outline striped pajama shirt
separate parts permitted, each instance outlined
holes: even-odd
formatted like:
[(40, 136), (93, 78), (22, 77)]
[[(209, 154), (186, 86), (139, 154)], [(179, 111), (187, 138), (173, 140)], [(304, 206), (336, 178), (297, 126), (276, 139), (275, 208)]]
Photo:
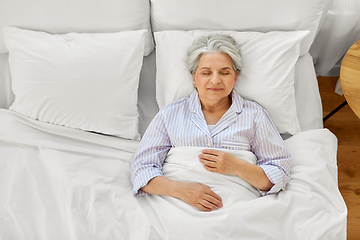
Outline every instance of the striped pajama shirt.
[(210, 132), (201, 109), (201, 105), (196, 90), (191, 96), (179, 100), (162, 108), (149, 125), (139, 145), (130, 169), (134, 196), (142, 196), (148, 194), (141, 189), (154, 177), (163, 175), (161, 169), (168, 152), (172, 147), (194, 146), (208, 148), (214, 148), (251, 151), (257, 156), (257, 164), (262, 168), (269, 179), (275, 185), (268, 191), (259, 191), (263, 196), (266, 195), (276, 193), (284, 189), (290, 179), (291, 156), (271, 119), (268, 114), (261, 106), (254, 102), (243, 99), (235, 90), (231, 93), (232, 103), (230, 107)]

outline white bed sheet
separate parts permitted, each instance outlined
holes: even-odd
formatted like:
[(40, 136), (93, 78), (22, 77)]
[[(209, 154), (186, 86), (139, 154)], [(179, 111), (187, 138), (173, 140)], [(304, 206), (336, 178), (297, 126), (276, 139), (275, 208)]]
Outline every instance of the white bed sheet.
[(295, 93), (297, 112), (299, 122), (301, 131), (304, 131), (323, 128), (323, 117), (321, 97), (320, 97), (317, 78), (315, 72), (313, 60), (310, 54), (306, 53), (305, 55), (299, 58), (295, 66)]
[[(159, 206), (156, 199), (161, 198), (156, 196), (137, 198), (132, 196), (129, 172), (129, 166), (138, 142), (95, 134), (34, 121), (8, 110), (0, 110), (0, 239), (124, 239), (128, 240), (157, 239), (160, 235), (165, 239), (205, 239), (239, 239), (239, 237), (265, 239), (346, 239), (346, 206), (337, 187), (336, 147), (337, 143), (336, 137), (326, 129), (307, 131), (296, 135), (285, 141), (293, 156), (292, 177), (287, 189), (277, 195), (263, 197), (237, 204), (224, 205), (223, 209), (209, 213), (203, 213), (175, 199), (165, 198), (165, 201), (174, 202), (173, 207)], [(187, 221), (186, 214), (190, 215), (199, 223), (206, 217), (207, 221), (221, 217), (221, 223), (212, 228), (210, 236), (199, 234), (207, 229), (203, 224), (197, 224), (201, 229), (193, 233), (186, 225)], [(143, 202), (155, 200), (151, 206)], [(181, 210), (185, 206), (187, 213)], [(158, 222), (151, 221), (157, 217)], [(229, 199), (236, 202), (236, 198)]]
[(134, 239), (147, 239), (149, 229), (146, 217), (136, 198), (132, 196), (129, 172), (130, 163), (138, 142), (84, 132), (34, 121), (25, 118), (8, 110), (0, 110), (0, 143), (0, 239), (8, 240), (13, 239), (60, 239), (121, 239), (125, 240)]

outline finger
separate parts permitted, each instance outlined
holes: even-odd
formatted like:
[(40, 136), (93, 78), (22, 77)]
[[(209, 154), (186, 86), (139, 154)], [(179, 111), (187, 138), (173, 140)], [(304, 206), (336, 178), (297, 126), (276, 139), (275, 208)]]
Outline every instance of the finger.
[(200, 162), (203, 163), (205, 165), (210, 167), (214, 167), (215, 168), (217, 163), (214, 161), (203, 159), (201, 157)]
[(198, 203), (205, 208), (213, 210), (216, 210), (220, 208), (220, 207), (211, 202), (208, 201), (204, 199)]
[(217, 156), (209, 154), (201, 154), (200, 153), (199, 158), (202, 159), (215, 162), (217, 160)]
[(214, 173), (219, 171), (218, 170), (216, 167), (210, 167), (206, 165), (204, 165), (204, 167), (207, 171), (214, 172)]
[(208, 208), (203, 205), (199, 203), (196, 205), (196, 209), (197, 208), (202, 211), (207, 212), (209, 212), (213, 210), (210, 208)]
[(220, 151), (215, 149), (203, 149), (202, 152), (204, 154), (208, 154), (217, 156), (218, 155)]
[(211, 208), (218, 208), (222, 207), (222, 201), (220, 199), (216, 198), (215, 197), (210, 195), (206, 195), (204, 198), (204, 200), (208, 202), (208, 206), (207, 204), (206, 207)]
[(222, 202), (222, 198), (217, 194), (209, 188), (206, 192), (205, 190), (205, 194), (214, 198), (221, 202)]

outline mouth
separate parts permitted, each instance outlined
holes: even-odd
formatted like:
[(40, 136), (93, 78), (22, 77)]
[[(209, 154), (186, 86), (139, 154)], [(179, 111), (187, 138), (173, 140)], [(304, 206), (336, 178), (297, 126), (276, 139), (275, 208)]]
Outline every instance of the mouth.
[(209, 91), (215, 92), (219, 92), (223, 90), (222, 88), (208, 88)]

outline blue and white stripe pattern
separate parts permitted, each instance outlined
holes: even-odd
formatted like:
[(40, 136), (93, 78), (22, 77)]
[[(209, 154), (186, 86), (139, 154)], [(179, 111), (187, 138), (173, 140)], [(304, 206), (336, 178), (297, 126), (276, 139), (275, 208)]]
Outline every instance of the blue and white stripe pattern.
[(290, 178), (291, 156), (276, 128), (272, 122), (268, 114), (262, 107), (255, 103), (244, 99), (234, 91), (232, 93), (232, 105), (219, 121), (210, 133), (203, 114), (197, 92), (195, 90), (192, 95), (186, 98), (181, 99), (161, 109), (151, 122), (142, 139), (135, 155), (131, 168), (131, 180), (133, 184), (133, 193), (136, 197), (148, 194), (141, 189), (154, 177), (163, 175), (161, 169), (168, 152), (172, 147), (193, 146), (208, 148), (217, 148), (252, 151), (257, 157), (257, 164), (262, 168), (269, 179), (274, 185), (268, 192), (260, 191), (261, 195), (266, 195), (279, 192), (284, 189)]

